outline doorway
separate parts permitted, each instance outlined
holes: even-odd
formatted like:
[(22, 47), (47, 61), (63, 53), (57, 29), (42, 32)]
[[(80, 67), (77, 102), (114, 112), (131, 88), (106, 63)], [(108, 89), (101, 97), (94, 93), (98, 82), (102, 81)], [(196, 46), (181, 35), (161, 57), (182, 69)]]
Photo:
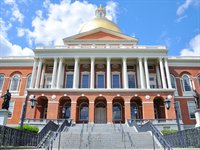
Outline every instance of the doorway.
[(104, 102), (98, 102), (95, 106), (95, 123), (104, 124), (102, 123), (107, 123), (106, 120), (106, 106)]

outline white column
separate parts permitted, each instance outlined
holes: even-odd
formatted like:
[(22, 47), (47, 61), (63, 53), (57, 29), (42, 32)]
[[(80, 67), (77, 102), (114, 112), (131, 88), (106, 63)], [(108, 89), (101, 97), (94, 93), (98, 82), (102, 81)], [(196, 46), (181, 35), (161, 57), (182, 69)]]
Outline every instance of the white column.
[(57, 68), (58, 58), (54, 58), (54, 63), (53, 70), (52, 79), (51, 88), (55, 88), (56, 86), (56, 82)]
[(145, 74), (146, 80), (146, 86), (148, 90), (150, 88), (149, 77), (149, 72), (148, 67), (147, 58), (144, 58)]
[(164, 61), (166, 74), (167, 80), (168, 88), (172, 89), (170, 75), (168, 65), (167, 58), (165, 58)]
[(126, 63), (127, 59), (127, 58), (124, 57), (123, 60), (123, 71), (122, 69), (123, 77), (123, 88), (126, 89), (128, 88), (128, 84), (127, 75), (127, 61)]
[(39, 83), (41, 74), (42, 64), (42, 59), (39, 59), (39, 63), (38, 66), (36, 79), (35, 88), (38, 88), (39, 87)]
[(107, 89), (110, 89), (111, 87), (111, 76), (110, 78), (111, 72), (111, 67), (110, 69), (111, 65), (111, 58), (108, 57), (107, 60)]
[(90, 78), (90, 88), (93, 89), (94, 89), (94, 71), (95, 67), (94, 69), (95, 63), (95, 58), (91, 58), (91, 65)]
[(78, 72), (79, 66), (79, 58), (77, 58), (79, 57), (75, 58), (74, 70), (73, 83), (73, 87), (74, 89), (78, 88), (78, 82), (79, 80), (78, 79), (79, 75), (78, 77), (79, 70)]
[(35, 77), (36, 74), (37, 62), (39, 60), (35, 59), (34, 58), (34, 63), (32, 71), (32, 75), (31, 79), (30, 88), (33, 88), (34, 87)]
[(137, 76), (137, 88), (141, 88), (140, 74), (139, 71), (139, 63), (136, 64)]
[(41, 75), (40, 88), (43, 88), (44, 84), (45, 71), (46, 69), (46, 64), (43, 64), (42, 73)]
[(162, 88), (161, 84), (161, 80), (159, 67), (157, 63), (156, 66), (156, 71), (158, 84), (158, 88)]
[(62, 75), (61, 76), (62, 70), (63, 58), (60, 58), (59, 61), (58, 73), (57, 77), (57, 81), (56, 88), (60, 88), (60, 83)]
[(165, 90), (166, 88), (166, 83), (164, 71), (163, 63), (162, 58), (159, 58), (159, 61), (161, 74), (162, 85)]
[(141, 85), (141, 89), (144, 89), (145, 88), (144, 83), (144, 73), (143, 69), (142, 58), (139, 58), (139, 65), (140, 77)]

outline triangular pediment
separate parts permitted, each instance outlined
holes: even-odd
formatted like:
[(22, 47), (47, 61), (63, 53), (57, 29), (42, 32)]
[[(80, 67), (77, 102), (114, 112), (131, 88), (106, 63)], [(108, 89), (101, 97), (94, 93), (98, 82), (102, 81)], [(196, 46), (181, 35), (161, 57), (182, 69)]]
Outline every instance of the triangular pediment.
[(77, 41), (77, 42), (80, 41), (129, 41), (129, 42), (131, 41), (135, 43), (139, 42), (138, 41), (136, 38), (122, 34), (122, 33), (117, 32), (103, 28), (99, 28), (86, 32), (74, 35), (75, 36), (68, 37), (63, 39), (64, 43), (66, 43), (74, 41), (74, 42)]

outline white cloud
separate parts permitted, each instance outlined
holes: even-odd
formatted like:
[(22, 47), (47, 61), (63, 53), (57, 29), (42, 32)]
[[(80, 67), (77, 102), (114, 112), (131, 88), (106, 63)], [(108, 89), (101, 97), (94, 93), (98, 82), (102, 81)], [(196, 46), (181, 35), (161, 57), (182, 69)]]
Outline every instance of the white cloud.
[(183, 56), (200, 56), (200, 34), (196, 35), (194, 38), (193, 37), (189, 43), (189, 48), (182, 49), (180, 53), (182, 57)]
[(175, 21), (178, 23), (187, 18), (187, 15), (185, 15), (180, 17)]
[(12, 24), (10, 23), (6, 23), (1, 17), (0, 19), (0, 33), (2, 36), (7, 37), (7, 32), (12, 26)]
[(189, 7), (190, 6), (194, 4), (194, 5), (199, 3), (199, 0), (185, 0), (185, 2), (183, 4), (178, 7), (177, 12), (176, 12), (178, 16), (182, 15)]
[(18, 5), (15, 0), (5, 0), (4, 3), (10, 5), (11, 7), (11, 11), (12, 15), (11, 20), (14, 21), (16, 20), (20, 22), (21, 24), (23, 22), (24, 16), (20, 11), (18, 7)]
[[(64, 38), (78, 33), (82, 25), (86, 22), (94, 18), (97, 6), (89, 3), (85, 1), (81, 2), (82, 1), (76, 1), (72, 3), (68, 0), (63, 0), (58, 4), (50, 3), (50, 1), (46, 0), (43, 5), (47, 12), (45, 16), (43, 15), (44, 13), (40, 10), (39, 9), (36, 13), (36, 17), (33, 19), (32, 24), (33, 30), (27, 29), (18, 29), (19, 33), (17, 34), (20, 36), (26, 35), (28, 39), (29, 43), (41, 44), (48, 45), (58, 45), (63, 44), (62, 39)], [(107, 13), (108, 18), (112, 20), (116, 20), (116, 10), (117, 6), (118, 5), (113, 2), (108, 2), (106, 8), (110, 10)], [(44, 17), (47, 16), (47, 18)]]

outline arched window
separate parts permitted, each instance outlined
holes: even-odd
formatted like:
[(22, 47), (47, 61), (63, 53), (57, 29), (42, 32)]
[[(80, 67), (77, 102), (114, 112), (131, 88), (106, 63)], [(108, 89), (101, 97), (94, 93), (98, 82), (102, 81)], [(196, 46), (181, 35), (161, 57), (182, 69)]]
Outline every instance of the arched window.
[(187, 75), (183, 75), (182, 77), (182, 81), (183, 91), (186, 92), (191, 91), (192, 90), (191, 86), (191, 82), (189, 76)]
[(70, 102), (66, 102), (64, 105), (63, 110), (64, 114), (64, 118), (69, 119), (71, 116), (71, 103)]
[(20, 79), (20, 75), (16, 74), (12, 76), (10, 86), (10, 91), (18, 91), (19, 89)]
[(138, 119), (139, 113), (138, 109), (138, 105), (134, 102), (132, 102), (131, 105), (131, 119)]
[(0, 74), (0, 92), (2, 90), (4, 81), (5, 76), (2, 74)]
[(200, 87), (200, 75), (198, 75), (197, 79), (199, 87)]
[(26, 84), (26, 88), (30, 88), (31, 76), (30, 74), (29, 76), (27, 76)]
[(122, 120), (122, 108), (121, 104), (116, 102), (116, 103), (113, 104), (113, 119), (114, 121), (118, 120)]
[(88, 120), (88, 116), (89, 112), (88, 107), (88, 103), (84, 102), (82, 104), (81, 102), (80, 109), (80, 120)]

